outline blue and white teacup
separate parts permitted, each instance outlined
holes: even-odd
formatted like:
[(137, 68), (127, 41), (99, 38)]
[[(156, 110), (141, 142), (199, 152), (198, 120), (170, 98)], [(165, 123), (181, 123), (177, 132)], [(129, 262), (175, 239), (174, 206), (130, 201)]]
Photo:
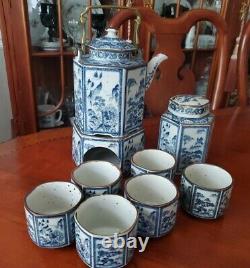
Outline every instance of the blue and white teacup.
[(181, 198), (181, 203), (184, 210), (193, 216), (206, 219), (215, 219), (223, 215), (225, 210), (228, 206), (231, 195), (233, 183), (233, 179), (229, 173), (223, 169), (217, 166), (208, 164), (194, 164), (189, 166), (184, 170), (182, 175), (180, 188)]
[(120, 190), (122, 175), (121, 171), (118, 167), (111, 163), (106, 161), (99, 161), (95, 160), (93, 161), (89, 161), (85, 162), (78, 167), (72, 172), (71, 181), (77, 185), (81, 188), (86, 199), (92, 196), (106, 194), (119, 194)]
[(138, 231), (138, 235), (145, 237), (160, 237), (165, 235), (171, 231), (175, 224), (178, 204), (178, 191), (176, 187), (171, 180), (165, 178), (161, 176), (152, 174), (145, 174), (136, 176), (130, 179), (125, 182), (125, 197), (133, 203), (137, 209), (139, 214)]
[(145, 149), (134, 154), (131, 159), (131, 172), (133, 176), (141, 174), (146, 174), (148, 173), (158, 175), (165, 177), (169, 179), (172, 179), (174, 175), (175, 162), (176, 162), (174, 157), (170, 154), (166, 152), (160, 150), (154, 149)]
[(40, 247), (49, 248), (61, 248), (69, 245), (74, 241), (75, 237), (74, 214), (76, 209), (82, 200), (82, 194), (79, 188), (74, 184), (69, 182), (55, 181), (42, 184), (38, 186), (25, 197), (25, 212), (28, 230), (30, 236), (33, 242)]
[(94, 268), (103, 267), (115, 268), (116, 267), (122, 267), (128, 264), (132, 257), (134, 252), (133, 248), (128, 247), (128, 239), (131, 238), (136, 240), (137, 232), (138, 213), (136, 209), (129, 201), (122, 197), (117, 195), (101, 195), (99, 196), (94, 196), (88, 199), (80, 205), (75, 214), (76, 230), (75, 228), (76, 238), (76, 248), (79, 255), (83, 262), (89, 266)]

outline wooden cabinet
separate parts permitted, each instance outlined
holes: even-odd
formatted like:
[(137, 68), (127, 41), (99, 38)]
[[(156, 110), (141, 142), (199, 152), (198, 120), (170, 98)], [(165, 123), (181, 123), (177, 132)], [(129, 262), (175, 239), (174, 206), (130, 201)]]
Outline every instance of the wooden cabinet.
[[(186, 67), (194, 73), (196, 82), (196, 94), (200, 94), (204, 95), (208, 92), (211, 93), (213, 92), (216, 75), (217, 66), (216, 41), (216, 28), (210, 22), (202, 21), (193, 26), (183, 41), (182, 47), (186, 58), (185, 63)], [(235, 41), (238, 35), (240, 24), (240, 11), (242, 0), (237, 1), (225, 0), (147, 0), (149, 1), (136, 0), (137, 5), (141, 5), (142, 2), (147, 3), (148, 7), (153, 8), (160, 16), (168, 18), (178, 18), (184, 12), (195, 9), (205, 9), (212, 10), (218, 13), (227, 21), (229, 28), (229, 55), (235, 45)], [(149, 58), (153, 51), (145, 51)], [(151, 44), (151, 49), (155, 49), (154, 48)]]
[[(70, 39), (65, 30), (65, 13), (63, 7), (64, 4), (70, 2), (63, 0), (55, 0), (58, 10), (58, 38), (59, 45), (57, 50), (49, 51), (45, 51), (38, 47), (32, 39), (33, 32), (30, 27), (35, 27), (40, 23), (39, 12), (36, 19), (30, 18), (30, 1), (34, 4), (39, 0), (0, 0), (0, 23), (3, 36), (4, 47), (13, 114), (13, 131), (14, 135), (22, 135), (38, 131), (39, 129), (37, 107), (38, 104), (49, 99), (49, 103), (54, 104), (58, 108), (63, 109), (63, 119), (64, 125), (69, 124), (69, 117), (72, 112), (73, 86), (72, 63), (74, 52), (71, 45), (65, 47), (63, 39), (69, 40)], [(195, 32), (193, 46), (192, 48), (185, 48), (185, 43), (183, 49), (186, 54), (187, 62), (195, 72), (198, 80), (201, 76), (203, 70), (207, 63), (207, 58), (210, 59), (214, 48), (203, 48), (199, 47), (199, 35), (201, 32), (202, 25), (197, 25)], [(232, 45), (240, 25), (239, 17), (240, 1), (226, 0), (221, 0), (222, 5), (220, 12), (227, 20), (231, 29), (230, 38)], [(135, 5), (145, 5), (156, 7), (157, 1), (148, 1), (136, 0), (131, 2)], [(175, 16), (180, 16), (182, 9), (180, 8), (182, 1), (176, 0)], [(128, 4), (125, 0), (115, 1), (105, 1), (99, 1), (103, 4), (112, 3)], [(212, 1), (198, 0), (200, 7)], [(86, 0), (86, 4), (91, 4), (92, 0)], [(153, 42), (151, 48), (153, 49)]]

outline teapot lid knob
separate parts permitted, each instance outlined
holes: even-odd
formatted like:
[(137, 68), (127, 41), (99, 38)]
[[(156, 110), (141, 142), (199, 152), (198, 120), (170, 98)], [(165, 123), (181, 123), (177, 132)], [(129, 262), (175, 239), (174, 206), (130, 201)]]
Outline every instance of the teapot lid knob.
[(113, 38), (118, 38), (117, 32), (119, 32), (117, 30), (112, 28), (108, 28), (107, 30), (106, 28), (107, 35), (106, 33), (106, 37)]

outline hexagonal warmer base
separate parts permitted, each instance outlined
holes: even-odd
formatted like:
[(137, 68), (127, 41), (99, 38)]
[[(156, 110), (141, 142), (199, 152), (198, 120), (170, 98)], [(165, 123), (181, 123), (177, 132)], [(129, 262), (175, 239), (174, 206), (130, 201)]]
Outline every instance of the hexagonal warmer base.
[(144, 130), (140, 129), (128, 135), (121, 137), (113, 138), (115, 137), (101, 136), (100, 135), (96, 136), (83, 134), (72, 119), (73, 126), (72, 145), (72, 153), (73, 159), (76, 165), (80, 165), (84, 160), (84, 155), (91, 149), (97, 147), (102, 147), (112, 151), (117, 155), (121, 162), (122, 170), (126, 173), (130, 173), (130, 160), (133, 154), (138, 151), (144, 149)]

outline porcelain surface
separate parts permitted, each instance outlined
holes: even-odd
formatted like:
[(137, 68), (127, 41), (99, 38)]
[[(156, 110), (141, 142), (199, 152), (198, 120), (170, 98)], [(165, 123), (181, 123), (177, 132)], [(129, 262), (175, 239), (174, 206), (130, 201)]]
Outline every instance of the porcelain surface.
[(207, 153), (213, 125), (213, 115), (209, 114), (200, 118), (179, 117), (169, 111), (168, 111), (162, 115), (160, 125), (158, 144), (158, 148), (169, 153), (173, 155), (177, 161), (176, 169), (176, 173), (180, 174), (183, 169), (189, 165), (193, 163), (200, 163), (206, 161)]
[(121, 161), (122, 169), (124, 172), (129, 173), (131, 166), (130, 160), (133, 154), (138, 151), (144, 149), (144, 131), (145, 130), (141, 129), (129, 135), (121, 137), (114, 138), (105, 136), (96, 136), (83, 134), (79, 129), (76, 124), (73, 124), (72, 153), (73, 159), (77, 166), (83, 163), (84, 155), (91, 149), (98, 147), (102, 147), (110, 150), (118, 156)]
[(127, 70), (120, 68), (104, 66), (106, 67), (83, 66), (75, 61), (74, 64), (75, 92), (75, 109), (76, 123), (81, 130), (86, 134), (93, 135), (107, 135), (115, 137), (125, 135), (134, 131), (141, 127), (142, 123), (144, 107), (144, 96), (146, 69), (145, 66), (138, 66), (138, 68)]
[(74, 59), (74, 83), (76, 123), (79, 128), (84, 134), (95, 135), (108, 135), (112, 137), (121, 137), (134, 132), (142, 127), (143, 114), (144, 110), (144, 97), (146, 88), (150, 85), (158, 65), (163, 61), (167, 59), (167, 56), (163, 54), (158, 54), (146, 65), (137, 47), (131, 43), (118, 38), (116, 30), (112, 29), (107, 29), (107, 35), (100, 38), (93, 39), (89, 45), (89, 54), (78, 56)]
[(209, 114), (209, 100), (201, 96), (195, 95), (176, 95), (178, 96), (171, 97), (169, 101), (169, 103), (168, 110), (173, 114), (180, 117), (191, 118), (200, 118), (205, 116)]
[(232, 178), (230, 174), (224, 170), (216, 166), (205, 164), (195, 164), (190, 166), (185, 169), (181, 179), (180, 191), (181, 195), (181, 201), (183, 209), (190, 214), (196, 217), (207, 219), (215, 219), (223, 215), (225, 210), (228, 206), (231, 195), (232, 189)]
[(82, 199), (82, 194), (79, 188), (74, 185), (74, 184), (66, 182), (50, 182), (38, 186), (29, 194), (27, 196), (25, 200), (25, 212), (28, 230), (30, 237), (34, 243), (40, 247), (49, 248), (58, 248), (70, 245), (75, 239), (74, 213)]
[(145, 237), (160, 237), (165, 235), (170, 232), (173, 228), (175, 224), (176, 220), (176, 216), (178, 204), (178, 192), (174, 184), (169, 180), (157, 175), (147, 174), (145, 175), (139, 175), (128, 180), (125, 184), (125, 197), (133, 203), (137, 209), (139, 214), (138, 231), (138, 235)]
[[(132, 236), (136, 237), (137, 231), (137, 224), (138, 218), (136, 209), (132, 204), (122, 197), (115, 195), (107, 195), (105, 196), (97, 196), (90, 198), (81, 205), (76, 212), (75, 216), (76, 224), (76, 246), (78, 254), (84, 263), (93, 268), (106, 267), (112, 268), (115, 267), (122, 267), (128, 264), (133, 255), (133, 250), (126, 247), (118, 248), (114, 247), (114, 234), (118, 234), (118, 237), (123, 237), (125, 240)], [(113, 245), (109, 248), (105, 248), (102, 243), (103, 237), (110, 237)]]
[(89, 161), (85, 162), (75, 169), (72, 173), (71, 179), (74, 184), (78, 185), (81, 189), (86, 199), (92, 196), (106, 194), (119, 194), (120, 190), (122, 175), (120, 170), (114, 165), (108, 162), (104, 161)]
[[(39, 119), (39, 127), (42, 128), (51, 128), (59, 126), (61, 124), (63, 124), (63, 121), (61, 121), (63, 115), (63, 111), (60, 109), (59, 109), (55, 112), (46, 116), (40, 116)], [(55, 105), (41, 104), (43, 105), (38, 105), (37, 108), (39, 114), (47, 113), (50, 111), (55, 109), (56, 107)]]
[(169, 179), (173, 179), (175, 163), (175, 160), (173, 156), (163, 151), (154, 149), (148, 149), (137, 152), (133, 155), (131, 159), (131, 173), (132, 175), (147, 174), (147, 173), (159, 175), (165, 177)]

